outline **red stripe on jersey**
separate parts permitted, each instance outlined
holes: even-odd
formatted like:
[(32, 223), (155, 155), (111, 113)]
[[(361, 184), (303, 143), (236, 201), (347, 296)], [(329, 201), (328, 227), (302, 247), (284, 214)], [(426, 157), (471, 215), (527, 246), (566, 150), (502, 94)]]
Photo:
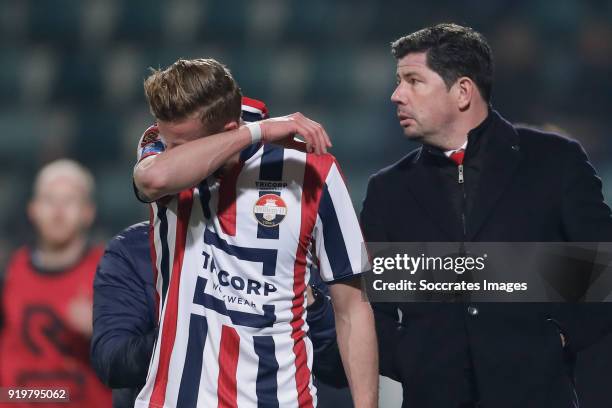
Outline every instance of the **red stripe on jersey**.
[(158, 273), (157, 264), (157, 257), (155, 245), (155, 237), (154, 218), (154, 214), (153, 205), (149, 205), (149, 239), (150, 253), (153, 269), (153, 281), (156, 288), (155, 294), (156, 314), (157, 321), (159, 321), (160, 307), (160, 298), (159, 294), (160, 290), (157, 290)]
[(218, 408), (237, 408), (237, 367), (238, 363), (240, 338), (236, 330), (231, 327), (223, 325), (220, 344), (220, 349), (218, 362), (219, 366), (218, 389)]
[(186, 240), (193, 199), (193, 189), (181, 191), (178, 196), (176, 235), (174, 257), (167, 299), (161, 338), (159, 361), (153, 389), (149, 403), (150, 408), (160, 407), (164, 405), (171, 353), (173, 349), (176, 334), (179, 288), (183, 258), (185, 250)]
[(227, 235), (234, 236), (236, 235), (236, 185), (238, 177), (242, 169), (243, 163), (238, 163), (229, 170), (222, 176), (219, 191), (219, 199), (217, 215), (222, 229)]
[(307, 154), (301, 201), (301, 219), (300, 234), (294, 267), (294, 280), (293, 289), (294, 295), (292, 303), (292, 336), (294, 343), (293, 351), (295, 355), (296, 372), (295, 377), (298, 396), (298, 403), (301, 408), (313, 406), (313, 400), (309, 388), (311, 374), (308, 365), (307, 353), (303, 338), (305, 334), (302, 329), (304, 308), (304, 292), (306, 288), (305, 276), (306, 270), (306, 257), (312, 234), (317, 217), (318, 209), (326, 177), (333, 163), (333, 155), (321, 155)]
[(269, 116), (268, 110), (267, 107), (264, 102), (258, 100), (243, 96), (241, 104), (244, 105), (260, 110), (262, 113), (264, 118), (268, 118)]

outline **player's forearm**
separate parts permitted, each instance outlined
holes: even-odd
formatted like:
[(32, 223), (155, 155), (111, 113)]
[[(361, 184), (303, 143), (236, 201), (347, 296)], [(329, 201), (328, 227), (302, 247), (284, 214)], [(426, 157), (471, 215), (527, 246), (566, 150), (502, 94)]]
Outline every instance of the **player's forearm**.
[(378, 406), (378, 357), (377, 344), (372, 311), (368, 302), (357, 301), (349, 311), (336, 311), (336, 324), (338, 343), (354, 402), (355, 408), (370, 408)]
[(167, 195), (175, 194), (185, 189), (195, 186), (219, 168), (233, 156), (248, 146), (251, 142), (251, 132), (243, 125), (239, 129), (213, 135), (199, 139), (177, 146), (140, 163), (136, 167), (134, 173), (134, 181), (139, 191), (151, 200), (156, 200)]

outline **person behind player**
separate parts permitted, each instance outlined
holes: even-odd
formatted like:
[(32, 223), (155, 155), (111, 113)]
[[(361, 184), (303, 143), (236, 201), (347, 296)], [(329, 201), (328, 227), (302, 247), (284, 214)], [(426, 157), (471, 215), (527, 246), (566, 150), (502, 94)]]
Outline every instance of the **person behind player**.
[[(318, 259), (322, 279), (333, 284), (330, 289), (336, 316), (338, 343), (356, 407), (372, 407), (377, 405), (378, 363), (371, 307), (363, 298), (356, 278), (368, 265), (362, 261), (363, 238), (340, 170), (333, 156), (325, 153), (331, 144), (322, 126), (298, 113), (244, 125), (240, 122), (241, 92), (225, 66), (212, 59), (179, 60), (163, 71), (154, 71), (145, 82), (145, 94), (158, 125), (146, 132), (139, 144), (141, 159), (134, 169), (134, 182), (140, 198), (151, 202), (154, 265), (159, 299), (160, 333), (150, 365), (147, 382), (137, 399), (136, 407), (155, 406), (255, 406), (308, 407), (316, 405), (316, 390), (312, 381), (312, 347), (305, 322), (305, 293), (311, 264)], [(272, 145), (297, 133), (305, 137), (308, 153)]]
[[(104, 248), (88, 244), (88, 231), (95, 217), (95, 209), (92, 199), (94, 180), (89, 171), (74, 161), (63, 159), (50, 163), (41, 169), (36, 178), (33, 197), (28, 207), (28, 215), (37, 232), (36, 245), (22, 247), (15, 252), (8, 266), (2, 292), (0, 309), (4, 315), (4, 325), (0, 330), (0, 387), (41, 388), (52, 390), (66, 389), (70, 403), (61, 402), (46, 406), (71, 407), (108, 407), (111, 403), (111, 393), (97, 378), (89, 363), (88, 352), (92, 329), (92, 283), (97, 264)], [(24, 402), (13, 406), (31, 406)]]

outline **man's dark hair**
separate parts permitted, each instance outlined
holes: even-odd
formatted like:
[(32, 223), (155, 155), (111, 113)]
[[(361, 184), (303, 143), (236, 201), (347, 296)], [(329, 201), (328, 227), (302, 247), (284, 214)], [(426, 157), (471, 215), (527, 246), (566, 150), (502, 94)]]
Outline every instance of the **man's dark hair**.
[(444, 81), (448, 89), (462, 76), (468, 77), (474, 81), (485, 101), (490, 102), (491, 96), (493, 76), (493, 59), (491, 49), (484, 36), (471, 28), (453, 24), (445, 23), (425, 28), (398, 39), (391, 44), (392, 55), (398, 60), (410, 53), (426, 52), (426, 60), (428, 67), (438, 74)]

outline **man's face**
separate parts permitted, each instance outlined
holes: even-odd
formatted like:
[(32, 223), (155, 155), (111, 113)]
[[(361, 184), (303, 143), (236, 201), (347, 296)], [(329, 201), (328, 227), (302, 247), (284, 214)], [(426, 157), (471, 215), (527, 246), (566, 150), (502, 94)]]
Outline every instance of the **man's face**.
[(206, 136), (207, 134), (206, 130), (199, 116), (197, 115), (192, 115), (187, 118), (173, 121), (166, 121), (158, 120), (158, 128), (161, 135), (166, 146), (166, 150), (169, 150), (175, 147), (193, 140)]
[(456, 103), (443, 80), (437, 73), (429, 68), (426, 63), (426, 53), (410, 53), (397, 61), (397, 86), (390, 99), (397, 105), (397, 116), (406, 136), (426, 144), (436, 145), (445, 132), (452, 124), (456, 110)]
[(90, 201), (83, 181), (76, 176), (56, 175), (42, 179), (29, 206), (29, 216), (37, 231), (40, 240), (43, 245), (58, 248), (64, 247), (80, 237), (82, 233), (90, 227), (95, 215), (95, 209)]

